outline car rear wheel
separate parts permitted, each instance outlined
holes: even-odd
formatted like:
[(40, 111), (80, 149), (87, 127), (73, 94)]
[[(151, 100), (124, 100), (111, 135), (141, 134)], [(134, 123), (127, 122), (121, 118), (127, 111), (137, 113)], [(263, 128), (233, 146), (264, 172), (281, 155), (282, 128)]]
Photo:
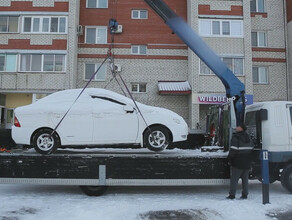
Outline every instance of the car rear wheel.
[(52, 130), (50, 129), (41, 129), (34, 135), (33, 140), (33, 146), (36, 151), (41, 154), (51, 154), (55, 152), (59, 146), (60, 145), (60, 141), (58, 136), (55, 131), (52, 135)]
[(151, 132), (150, 133), (149, 129), (145, 132), (144, 137), (144, 144), (149, 150), (154, 151), (161, 151), (167, 148), (171, 142), (170, 137), (169, 131), (165, 128), (161, 126), (154, 126), (150, 128)]

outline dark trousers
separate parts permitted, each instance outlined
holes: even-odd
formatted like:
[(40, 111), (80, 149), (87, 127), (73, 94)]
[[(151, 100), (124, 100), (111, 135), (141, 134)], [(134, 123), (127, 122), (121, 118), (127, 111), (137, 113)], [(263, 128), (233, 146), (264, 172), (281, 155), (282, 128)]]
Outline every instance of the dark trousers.
[(231, 169), (230, 189), (229, 195), (236, 195), (236, 191), (239, 179), (241, 178), (242, 180), (242, 194), (243, 196), (247, 196), (248, 194), (248, 185), (249, 169), (239, 169), (235, 167), (232, 166)]

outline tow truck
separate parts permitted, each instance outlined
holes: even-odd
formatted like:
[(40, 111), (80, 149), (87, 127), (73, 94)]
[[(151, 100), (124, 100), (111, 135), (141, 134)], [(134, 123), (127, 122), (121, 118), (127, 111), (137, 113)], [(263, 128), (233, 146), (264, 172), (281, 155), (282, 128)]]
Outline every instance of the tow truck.
[[(96, 150), (58, 150), (56, 154), (43, 156), (31, 151), (24, 152), (0, 153), (0, 183), (13, 183), (59, 185), (79, 185), (86, 194), (95, 196), (102, 195), (108, 186), (122, 185), (127, 186), (183, 186), (217, 184), (228, 184), (230, 176), (229, 167), (227, 159), (227, 152), (203, 152), (196, 150), (168, 150), (158, 153), (150, 152), (142, 149), (136, 150), (100, 149)], [(229, 112), (229, 135), (238, 124), (244, 121), (245, 111), (245, 86), (227, 67), (221, 60), (206, 44), (186, 23), (183, 19), (179, 17), (161, 0), (144, 0), (200, 59), (216, 74), (225, 86), (227, 97), (234, 97), (225, 111)], [(271, 139), (273, 133), (270, 127), (275, 123), (282, 126), (283, 130), (288, 129), (292, 138), (292, 127), (284, 127), (290, 123), (281, 124), (277, 119), (277, 115), (282, 114), (280, 109), (289, 115), (288, 107), (292, 104), (282, 103), (282, 108), (275, 105), (259, 105), (247, 108), (246, 119), (249, 131), (257, 144), (251, 178), (262, 180), (260, 169), (259, 150), (264, 149), (268, 150), (272, 159), (270, 163), (272, 181), (280, 179), (285, 189), (292, 193), (292, 145), (291, 140), (282, 145), (281, 149), (277, 150), (277, 143)], [(266, 141), (267, 135), (270, 135), (270, 142)], [(109, 28), (116, 28), (116, 22)], [(281, 122), (286, 120), (283, 114)], [(270, 151), (271, 142), (274, 148)]]

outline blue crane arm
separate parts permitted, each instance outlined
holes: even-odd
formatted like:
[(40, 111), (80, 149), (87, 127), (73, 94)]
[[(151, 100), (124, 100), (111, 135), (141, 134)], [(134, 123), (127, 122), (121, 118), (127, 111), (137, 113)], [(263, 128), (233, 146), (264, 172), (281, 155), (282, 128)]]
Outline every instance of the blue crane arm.
[(235, 97), (234, 103), (237, 121), (237, 125), (244, 121), (245, 99), (244, 95), (245, 93), (245, 86), (233, 73), (225, 64), (202, 39), (183, 19), (178, 16), (161, 0), (144, 0), (165, 22), (180, 39), (202, 60), (219, 78), (222, 82), (225, 87), (227, 97)]

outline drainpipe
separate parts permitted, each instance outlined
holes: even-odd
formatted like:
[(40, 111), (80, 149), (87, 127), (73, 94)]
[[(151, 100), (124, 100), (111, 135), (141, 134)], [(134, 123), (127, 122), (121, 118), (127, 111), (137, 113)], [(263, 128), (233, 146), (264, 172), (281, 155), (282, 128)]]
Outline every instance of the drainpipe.
[(288, 30), (287, 15), (287, 11), (286, 0), (283, 0), (283, 8), (284, 28), (285, 41), (286, 53), (286, 79), (287, 97), (287, 101), (289, 101), (290, 93), (290, 72), (289, 63), (290, 65), (289, 58), (289, 53), (288, 36)]

